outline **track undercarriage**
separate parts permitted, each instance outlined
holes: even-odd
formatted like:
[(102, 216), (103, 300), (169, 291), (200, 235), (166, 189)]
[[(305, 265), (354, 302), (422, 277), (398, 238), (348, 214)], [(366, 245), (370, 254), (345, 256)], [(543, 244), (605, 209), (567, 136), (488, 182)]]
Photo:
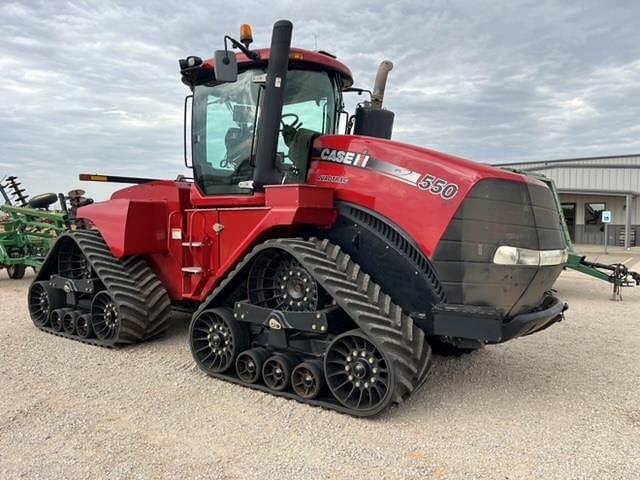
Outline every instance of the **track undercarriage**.
[(91, 231), (74, 231), (65, 234), (59, 239), (29, 291), (28, 304), (31, 317), (35, 325), (43, 331), (91, 344), (107, 347), (131, 344), (160, 335), (167, 329), (171, 306), (165, 289), (142, 258), (132, 257), (122, 261), (115, 258), (100, 235)]
[[(209, 375), (277, 395), (359, 416), (375, 415), (392, 404), (401, 402), (425, 381), (431, 358), (431, 350), (422, 331), (340, 248), (326, 240), (280, 239), (260, 244), (244, 258), (194, 314), (189, 329), (189, 342), (194, 359), (200, 368)], [(165, 290), (142, 258), (135, 257), (119, 260), (113, 256), (99, 234), (87, 231), (75, 231), (65, 235), (56, 246), (29, 292), (29, 308), (33, 322), (40, 329), (60, 336), (100, 346), (110, 347), (135, 343), (159, 335), (166, 330), (171, 307)]]
[(394, 403), (400, 403), (424, 382), (430, 365), (431, 351), (422, 331), (339, 247), (325, 240), (282, 239), (262, 243), (247, 256), (194, 315), (189, 330), (191, 351), (199, 367), (209, 375), (282, 396), (360, 416), (374, 415)]

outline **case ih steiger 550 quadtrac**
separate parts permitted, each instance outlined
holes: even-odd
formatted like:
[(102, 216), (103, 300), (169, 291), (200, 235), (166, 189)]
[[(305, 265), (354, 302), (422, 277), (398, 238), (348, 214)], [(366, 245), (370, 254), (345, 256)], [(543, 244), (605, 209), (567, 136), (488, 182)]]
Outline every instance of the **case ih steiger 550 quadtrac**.
[[(371, 100), (360, 105), (347, 123), (347, 134), (338, 134), (344, 92), (353, 90), (351, 71), (330, 54), (290, 48), (292, 23), (281, 20), (274, 25), (271, 49), (250, 50), (251, 32), (243, 25), (240, 42), (225, 36), (225, 47), (208, 61), (193, 56), (180, 61), (182, 80), (192, 90), (191, 140), (184, 143), (191, 146), (193, 181), (180, 177), (174, 181), (81, 175), (82, 179), (139, 183), (114, 193), (111, 200), (78, 209), (77, 215), (94, 226), (65, 233), (57, 242), (29, 291), (29, 308), (34, 323), (42, 330), (96, 345), (111, 346), (140, 342), (166, 331), (172, 305), (194, 307), (188, 339), (194, 359), (207, 374), (274, 394), (360, 416), (373, 415), (406, 398), (426, 380), (432, 350), (455, 355), (539, 331), (560, 320), (566, 307), (550, 290), (566, 261), (566, 245), (551, 191), (536, 179), (390, 140), (394, 113), (381, 108), (389, 61), (381, 65)], [(227, 41), (240, 52), (236, 54), (226, 48)]]

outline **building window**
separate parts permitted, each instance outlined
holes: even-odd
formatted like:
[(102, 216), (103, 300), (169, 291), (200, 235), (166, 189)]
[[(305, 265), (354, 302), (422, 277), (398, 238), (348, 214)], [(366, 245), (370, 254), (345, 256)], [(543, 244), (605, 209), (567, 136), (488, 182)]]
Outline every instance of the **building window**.
[(585, 203), (585, 230), (590, 232), (594, 232), (603, 231), (602, 213), (606, 208), (606, 203)]

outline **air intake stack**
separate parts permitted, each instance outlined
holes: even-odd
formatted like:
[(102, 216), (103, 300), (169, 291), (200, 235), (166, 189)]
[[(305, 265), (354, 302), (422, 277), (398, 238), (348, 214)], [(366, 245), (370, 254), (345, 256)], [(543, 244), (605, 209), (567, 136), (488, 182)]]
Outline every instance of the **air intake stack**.
[(388, 60), (384, 60), (379, 65), (374, 85), (371, 101), (358, 106), (356, 110), (355, 119), (354, 134), (387, 139), (391, 139), (394, 119), (394, 112), (382, 109), (386, 85), (389, 73), (393, 67), (393, 63)]

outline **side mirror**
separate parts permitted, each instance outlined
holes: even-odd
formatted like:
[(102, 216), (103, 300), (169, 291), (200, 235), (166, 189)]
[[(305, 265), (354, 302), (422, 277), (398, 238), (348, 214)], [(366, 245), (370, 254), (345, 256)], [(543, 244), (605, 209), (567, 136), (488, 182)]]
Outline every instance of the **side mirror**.
[(219, 50), (215, 52), (214, 60), (215, 58), (215, 80), (221, 82), (236, 82), (238, 74), (237, 61), (235, 53), (227, 50)]

